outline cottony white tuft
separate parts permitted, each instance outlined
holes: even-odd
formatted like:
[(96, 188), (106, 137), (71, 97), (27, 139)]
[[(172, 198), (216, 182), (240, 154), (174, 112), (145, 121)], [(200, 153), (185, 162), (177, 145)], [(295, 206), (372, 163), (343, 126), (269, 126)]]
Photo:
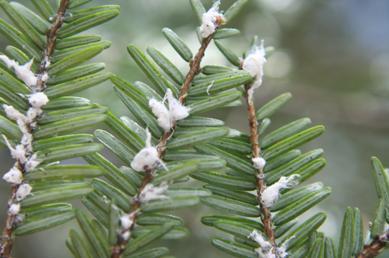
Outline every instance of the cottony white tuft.
[(15, 146), (15, 148), (11, 149), (10, 148), (11, 155), (13, 158), (19, 161), (24, 164), (26, 162), (27, 158), (27, 154), (25, 149), (23, 145), (19, 144)]
[(129, 240), (130, 236), (131, 236), (131, 232), (129, 231), (125, 231), (125, 232), (121, 234), (122, 239), (127, 240), (125, 241)]
[(29, 172), (35, 169), (40, 163), (40, 161), (38, 159), (37, 154), (33, 154), (25, 164), (25, 171), (28, 172)]
[(21, 184), (23, 179), (23, 175), (21, 171), (16, 167), (12, 167), (7, 173), (3, 175), (3, 179), (7, 182), (11, 184)]
[(149, 99), (149, 105), (151, 108), (153, 113), (157, 118), (158, 124), (165, 132), (169, 132), (173, 126), (176, 121), (186, 118), (189, 114), (189, 109), (179, 102), (179, 100), (174, 97), (172, 91), (169, 89), (167, 89), (166, 94), (166, 98), (168, 102), (168, 108), (165, 106), (164, 101), (159, 101), (153, 98)]
[(4, 62), (7, 66), (8, 68), (12, 68), (13, 69), (16, 76), (24, 82), (27, 86), (31, 87), (36, 85), (37, 83), (37, 78), (33, 72), (31, 70), (31, 66), (33, 63), (33, 59), (23, 65), (19, 65), (19, 63), (15, 61), (10, 59), (6, 56), (4, 55), (0, 55), (0, 60)]
[(250, 51), (246, 58), (243, 61), (242, 69), (246, 71), (252, 76), (256, 79), (255, 80), (252, 84), (248, 92), (249, 98), (251, 100), (254, 93), (254, 90), (262, 85), (262, 81), (264, 73), (264, 65), (267, 61), (265, 56), (266, 54), (264, 47), (264, 43), (262, 39), (260, 46), (254, 46)]
[(158, 125), (166, 132), (170, 131), (170, 130), (172, 126), (172, 122), (169, 110), (167, 108), (163, 103), (153, 98), (149, 100), (149, 105), (151, 108), (153, 113), (157, 118)]
[(294, 187), (298, 184), (298, 180), (301, 176), (297, 174), (293, 174), (292, 176), (286, 177), (282, 176), (279, 180), (279, 181), (268, 187), (262, 192), (261, 198), (264, 205), (264, 206), (268, 208), (273, 206), (277, 201), (280, 195), (280, 190)]
[(157, 200), (169, 198), (165, 195), (164, 195), (168, 188), (168, 186), (166, 183), (162, 183), (158, 186), (154, 186), (153, 184), (147, 184), (142, 191), (139, 196), (139, 201), (142, 203), (146, 203), (153, 200)]
[(166, 97), (167, 97), (170, 115), (172, 120), (176, 121), (181, 120), (189, 116), (189, 113), (190, 109), (182, 104), (181, 104), (179, 100), (174, 97), (172, 91), (169, 89), (167, 89), (166, 93)]
[(122, 229), (126, 229), (126, 230), (130, 228), (133, 224), (134, 222), (131, 215), (127, 214), (120, 217), (120, 224), (122, 228)]
[(23, 184), (21, 184), (18, 188), (17, 192), (16, 193), (16, 197), (17, 201), (21, 201), (22, 200), (26, 197), (31, 193), (32, 188), (29, 184), (25, 183)]
[(131, 163), (131, 166), (134, 170), (139, 172), (144, 171), (149, 169), (153, 169), (161, 165), (165, 168), (165, 166), (163, 162), (159, 157), (156, 147), (152, 146), (151, 145), (151, 135), (147, 128), (146, 132), (147, 136), (146, 140), (146, 144), (145, 148), (144, 148), (138, 152), (134, 158)]
[(219, 11), (220, 1), (216, 1), (213, 5), (208, 11), (203, 14), (202, 19), (202, 23), (200, 27), (200, 34), (202, 38), (206, 38), (210, 36), (211, 34), (215, 33), (216, 29), (223, 23), (225, 18), (224, 18), (223, 14)]
[(262, 169), (261, 170), (265, 167), (266, 163), (266, 160), (261, 157), (255, 157), (257, 158), (252, 158), (252, 160), (254, 168), (258, 169)]
[(11, 204), (8, 210), (9, 214), (14, 215), (15, 215), (19, 214), (20, 210), (20, 204), (18, 203), (15, 203)]
[(38, 92), (33, 94), (29, 96), (29, 103), (30, 103), (32, 107), (39, 109), (44, 106), (49, 102), (49, 100), (46, 94), (42, 92)]
[(264, 238), (262, 234), (255, 230), (254, 230), (249, 234), (248, 238), (249, 238), (256, 242), (260, 247), (255, 250), (259, 257), (267, 258), (271, 258), (276, 257), (273, 252), (273, 247), (271, 243)]
[(25, 120), (25, 116), (12, 106), (4, 104), (3, 107), (5, 114), (6, 112), (7, 117), (11, 119), (11, 120), (18, 121), (23, 121)]

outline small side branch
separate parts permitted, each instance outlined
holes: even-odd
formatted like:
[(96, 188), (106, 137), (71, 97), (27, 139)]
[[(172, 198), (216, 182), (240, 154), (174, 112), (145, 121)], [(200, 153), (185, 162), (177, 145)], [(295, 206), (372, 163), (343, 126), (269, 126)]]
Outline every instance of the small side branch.
[(47, 39), (46, 41), (46, 45), (41, 62), (38, 73), (40, 75), (38, 79), (37, 86), (37, 91), (42, 91), (46, 88), (45, 81), (42, 79), (45, 73), (47, 73), (47, 69), (50, 64), (50, 58), (53, 54), (55, 48), (57, 37), (58, 32), (63, 25), (64, 19), (65, 14), (71, 0), (61, 0), (60, 4), (55, 17), (54, 21), (46, 35)]
[(388, 244), (389, 242), (389, 230), (388, 230), (383, 234), (381, 235), (376, 237), (370, 244), (364, 246), (363, 250), (355, 257), (357, 258), (372, 258), (378, 256)]
[[(265, 233), (268, 239), (273, 246), (275, 251), (276, 249), (275, 234), (273, 229), (272, 222), (271, 213), (269, 209), (264, 205), (262, 199), (261, 200), (262, 193), (266, 188), (266, 184), (264, 179), (264, 175), (263, 168), (258, 168), (257, 171), (256, 181), (257, 191), (257, 198), (258, 202), (261, 212), (262, 220), (264, 227)], [(250, 96), (249, 91), (251, 86), (247, 85), (245, 88), (245, 97), (247, 105), (247, 109), (249, 125), (252, 159), (261, 157), (261, 149), (259, 143), (259, 138), (257, 121), (256, 116), (255, 106)]]
[[(58, 30), (62, 27), (65, 13), (69, 4), (69, 0), (61, 0), (55, 20), (52, 25), (47, 34), (47, 40), (45, 48), (37, 75), (36, 84), (26, 86), (31, 86), (31, 94), (29, 98), (30, 108), (26, 115), (17, 112), (12, 106), (8, 106), (8, 111), (7, 116), (11, 119), (16, 121), (23, 134), (20, 144), (15, 148), (19, 147), (19, 154), (16, 154), (16, 150), (8, 143), (12, 155), (16, 160), (13, 170), (10, 175), (14, 172), (20, 173), (20, 182), (8, 180), (12, 184), (11, 195), (8, 201), (8, 210), (5, 225), (1, 239), (0, 254), (0, 258), (10, 258), (14, 241), (13, 237), (13, 233), (19, 218), (18, 214), (20, 207), (19, 201), (26, 197), (31, 192), (31, 186), (22, 182), (24, 174), (36, 167), (39, 163), (36, 158), (36, 154), (33, 153), (32, 146), (32, 132), (36, 125), (37, 120), (42, 112), (41, 107), (47, 104), (48, 100), (47, 96), (43, 93), (48, 76), (47, 73), (50, 63), (50, 59), (54, 51)], [(30, 111), (30, 116), (27, 115)]]
[[(126, 239), (121, 236), (127, 236), (131, 235), (133, 229), (136, 223), (138, 212), (141, 207), (140, 195), (145, 188), (153, 179), (155, 171), (151, 170), (146, 170), (145, 175), (143, 179), (140, 187), (137, 194), (134, 198), (129, 215), (132, 222), (131, 226), (125, 231), (121, 232), (118, 236), (117, 244), (113, 246), (111, 254), (111, 258), (120, 258), (126, 247), (129, 241), (129, 238)], [(179, 96), (179, 100), (181, 104), (185, 103), (189, 90), (194, 78), (200, 71), (200, 65), (203, 58), (206, 50), (213, 38), (213, 34), (203, 39), (200, 47), (197, 53), (194, 58), (190, 63), (190, 69), (186, 76), (185, 80), (180, 90)], [(158, 144), (158, 157), (162, 160), (165, 154), (166, 148), (167, 143), (173, 135), (175, 131), (176, 124), (174, 124), (170, 131), (164, 133), (161, 138)]]

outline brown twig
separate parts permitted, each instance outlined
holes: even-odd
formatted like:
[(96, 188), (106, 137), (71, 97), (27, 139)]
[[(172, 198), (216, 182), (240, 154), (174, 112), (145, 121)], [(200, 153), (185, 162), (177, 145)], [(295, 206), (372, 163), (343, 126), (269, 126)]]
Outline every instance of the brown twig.
[(355, 257), (358, 258), (372, 258), (378, 256), (388, 244), (389, 240), (389, 230), (386, 231), (386, 232), (379, 236), (375, 237), (373, 241), (369, 244), (364, 246), (363, 250)]
[[(38, 80), (36, 86), (33, 91), (42, 91), (46, 88), (45, 81), (41, 78), (46, 74), (50, 59), (54, 51), (58, 30), (63, 26), (64, 15), (69, 4), (69, 0), (61, 0), (54, 23), (52, 25), (47, 34), (47, 38), (46, 47), (44, 51), (39, 70), (37, 74)], [(16, 226), (17, 222), (17, 215), (15, 215), (8, 213), (6, 219), (5, 225), (1, 239), (0, 252), (0, 258), (10, 258), (14, 241), (13, 236), (13, 232)], [(8, 207), (16, 201), (16, 193), (20, 185), (13, 185), (11, 189), (11, 195), (8, 201)], [(19, 169), (23, 174), (26, 172), (23, 164), (17, 161), (17, 165)], [(33, 129), (29, 126), (29, 130)], [(30, 158), (31, 157), (32, 153), (30, 153)]]
[(47, 71), (48, 66), (50, 63), (50, 59), (54, 52), (58, 33), (64, 22), (64, 18), (65, 14), (71, 0), (61, 0), (61, 1), (56, 14), (55, 19), (46, 35), (46, 45), (41, 62), (38, 73), (38, 81), (36, 86), (38, 91), (42, 91), (46, 88), (45, 81), (41, 78)]
[[(273, 228), (272, 220), (270, 211), (263, 203), (261, 197), (262, 193), (266, 188), (266, 184), (264, 178), (264, 174), (263, 169), (257, 169), (256, 181), (257, 193), (257, 200), (260, 208), (262, 220), (264, 227), (265, 233), (268, 239), (273, 246), (275, 251), (277, 247), (275, 240), (275, 234)], [(250, 89), (251, 85), (245, 85), (245, 97), (247, 105), (248, 119), (249, 123), (250, 135), (252, 158), (257, 158), (261, 156), (261, 150), (259, 142), (259, 137), (257, 121), (255, 107), (253, 101), (248, 94), (248, 90)]]
[[(180, 90), (179, 99), (180, 103), (184, 104), (186, 100), (189, 90), (194, 78), (200, 71), (200, 65), (203, 58), (206, 50), (213, 37), (213, 34), (208, 37), (203, 39), (200, 47), (197, 53), (193, 59), (190, 63), (190, 69), (186, 76), (183, 84)], [(146, 185), (150, 183), (153, 179), (154, 171), (149, 171), (149, 170), (145, 172), (145, 176), (139, 189), (137, 194), (133, 200), (129, 214), (133, 214), (132, 218), (131, 218), (133, 222), (131, 227), (127, 231), (131, 233), (135, 225), (137, 217), (137, 213), (135, 211), (140, 210), (141, 204), (139, 197)], [(176, 124), (174, 124), (169, 132), (165, 132), (162, 136), (157, 146), (158, 148), (158, 155), (160, 159), (163, 159), (166, 149), (167, 141), (171, 138), (175, 131)], [(124, 239), (120, 236), (126, 232), (121, 232), (118, 236), (117, 244), (113, 246), (111, 254), (111, 258), (120, 258), (126, 247), (129, 241)]]

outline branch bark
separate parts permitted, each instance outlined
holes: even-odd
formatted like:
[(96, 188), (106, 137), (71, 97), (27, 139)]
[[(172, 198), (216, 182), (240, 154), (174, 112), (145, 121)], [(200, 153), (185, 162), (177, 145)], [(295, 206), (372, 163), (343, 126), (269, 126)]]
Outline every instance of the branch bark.
[[(203, 39), (200, 47), (197, 53), (193, 59), (190, 63), (190, 69), (186, 76), (178, 97), (179, 101), (183, 104), (185, 103), (189, 90), (194, 78), (200, 71), (200, 65), (203, 58), (206, 50), (212, 40), (214, 33), (208, 37)], [(137, 217), (137, 213), (135, 212), (141, 208), (141, 202), (139, 201), (139, 197), (144, 188), (148, 184), (153, 180), (153, 176), (155, 171), (149, 170), (151, 171), (145, 171), (145, 175), (142, 181), (142, 183), (134, 200), (132, 204), (131, 209), (129, 214), (133, 214), (133, 222), (132, 226), (127, 230), (131, 233), (135, 225)], [(176, 124), (174, 124), (172, 128), (169, 132), (165, 132), (162, 136), (157, 146), (158, 148), (158, 155), (160, 159), (163, 159), (166, 151), (166, 146), (169, 140), (173, 135), (175, 131)], [(124, 239), (118, 233), (118, 239), (116, 245), (113, 246), (111, 254), (111, 258), (120, 258), (126, 247), (129, 241)], [(126, 233), (125, 231), (120, 233)]]
[(383, 234), (381, 235), (376, 237), (370, 244), (364, 246), (363, 250), (355, 257), (357, 258), (372, 258), (378, 256), (388, 244), (389, 240), (389, 230), (388, 230)]
[[(275, 240), (275, 233), (273, 229), (273, 225), (270, 210), (264, 205), (261, 197), (263, 192), (266, 188), (266, 184), (264, 179), (265, 175), (264, 174), (263, 169), (257, 169), (256, 183), (257, 191), (257, 200), (260, 208), (262, 220), (264, 227), (265, 234), (272, 245), (273, 245), (275, 251), (277, 248)], [(248, 94), (248, 90), (250, 89), (251, 85), (245, 85), (245, 98), (247, 106), (248, 119), (249, 123), (250, 138), (251, 146), (252, 158), (256, 158), (261, 157), (261, 148), (259, 142), (260, 136), (258, 132), (258, 127), (256, 115), (256, 111), (255, 106), (253, 101)], [(275, 254), (277, 258), (277, 254), (275, 253)]]
[[(62, 27), (65, 13), (69, 4), (69, 0), (61, 0), (57, 13), (55, 20), (47, 33), (47, 37), (46, 46), (44, 51), (42, 55), (41, 63), (37, 74), (38, 80), (36, 86), (32, 89), (33, 93), (43, 91), (46, 87), (45, 82), (43, 78), (47, 71), (50, 61), (49, 61), (54, 51), (58, 31)], [(5, 226), (2, 233), (0, 249), (0, 258), (7, 258), (11, 257), (12, 248), (14, 243), (13, 232), (16, 227), (18, 216), (8, 213), (6, 219)], [(20, 185), (13, 185), (11, 189), (11, 195), (8, 201), (8, 209), (12, 203), (15, 203), (16, 199), (16, 193)], [(26, 172), (24, 166), (21, 162), (17, 160), (16, 164), (21, 172), (24, 174)], [(31, 126), (28, 130), (32, 130)]]

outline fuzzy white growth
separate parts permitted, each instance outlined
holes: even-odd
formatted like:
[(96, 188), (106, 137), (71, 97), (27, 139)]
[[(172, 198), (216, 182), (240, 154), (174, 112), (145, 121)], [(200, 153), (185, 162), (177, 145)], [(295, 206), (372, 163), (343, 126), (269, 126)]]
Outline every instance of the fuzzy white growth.
[(37, 157), (37, 154), (33, 154), (28, 160), (25, 164), (25, 171), (28, 172), (29, 172), (35, 169), (40, 163), (40, 162)]
[(120, 224), (123, 229), (127, 229), (131, 228), (132, 224), (133, 226), (134, 221), (131, 215), (132, 214), (127, 214), (120, 217)]
[(167, 199), (168, 198), (165, 194), (168, 188), (168, 186), (166, 183), (162, 183), (158, 186), (154, 186), (153, 184), (147, 184), (139, 195), (139, 201), (142, 203), (146, 203), (153, 200)]
[(252, 158), (252, 160), (254, 168), (262, 170), (265, 166), (266, 164), (266, 160), (261, 157), (255, 157), (257, 158)]
[(31, 106), (37, 109), (41, 109), (44, 106), (49, 102), (49, 100), (46, 94), (42, 92), (38, 92), (33, 94), (29, 96), (29, 102)]
[(32, 188), (29, 184), (25, 183), (19, 186), (17, 191), (16, 194), (16, 200), (19, 201), (20, 201), (27, 197), (31, 192)]
[(248, 91), (248, 95), (250, 101), (251, 100), (254, 93), (254, 90), (262, 85), (262, 83), (264, 72), (264, 65), (267, 61), (265, 56), (266, 54), (264, 47), (264, 43), (262, 39), (260, 46), (254, 46), (250, 51), (246, 58), (243, 60), (242, 69), (246, 71), (252, 76), (255, 78), (255, 79), (250, 88)]
[(260, 247), (255, 250), (259, 257), (267, 258), (271, 258), (276, 257), (274, 253), (273, 252), (273, 247), (271, 243), (264, 238), (262, 234), (255, 230), (254, 230), (249, 234), (248, 238), (249, 238), (256, 242), (259, 246)]
[(17, 121), (24, 121), (26, 117), (16, 109), (12, 106), (4, 104), (3, 107), (4, 111), (6, 115), (6, 116), (12, 120)]
[(200, 34), (202, 38), (206, 38), (213, 34), (216, 30), (220, 24), (219, 23), (218, 25), (219, 21), (224, 21), (224, 17), (222, 13), (219, 11), (220, 1), (216, 1), (213, 5), (208, 11), (203, 14), (202, 19), (202, 23), (200, 27)]
[(121, 237), (125, 240), (127, 241), (127, 239), (128, 241), (131, 235), (131, 232), (130, 231), (126, 231), (120, 235), (122, 236)]
[(12, 167), (7, 173), (3, 175), (3, 179), (7, 182), (11, 184), (21, 184), (23, 179), (23, 175), (21, 171), (16, 167)]
[(10, 59), (6, 56), (4, 55), (0, 55), (0, 60), (4, 62), (5, 65), (9, 68), (13, 69), (16, 76), (24, 82), (27, 86), (31, 87), (36, 85), (37, 83), (37, 78), (33, 72), (31, 70), (31, 66), (33, 63), (33, 59), (23, 65), (19, 65), (19, 63), (15, 61)]
[(20, 204), (18, 203), (15, 203), (11, 204), (8, 210), (9, 214), (14, 215), (15, 215), (19, 214), (20, 210)]
[(273, 206), (277, 201), (279, 198), (280, 194), (280, 190), (294, 187), (298, 184), (298, 180), (301, 176), (297, 174), (295, 174), (288, 177), (286, 177), (282, 176), (279, 180), (279, 181), (268, 187), (262, 192), (261, 198), (263, 203), (265, 207), (269, 208)]
[(159, 101), (153, 98), (149, 99), (149, 105), (153, 113), (157, 118), (158, 125), (166, 132), (170, 131), (176, 121), (186, 118), (189, 114), (190, 109), (181, 104), (178, 99), (175, 98), (171, 90), (167, 88), (166, 94), (166, 98), (168, 102), (168, 107), (165, 106), (164, 101)]
[(147, 128), (146, 133), (147, 137), (146, 140), (146, 144), (145, 148), (144, 148), (138, 152), (134, 158), (131, 163), (131, 166), (134, 170), (139, 172), (144, 171), (149, 169), (153, 169), (161, 165), (166, 168), (163, 162), (159, 157), (156, 147), (152, 146), (151, 143), (151, 135)]
[(174, 97), (172, 91), (169, 89), (167, 89), (166, 93), (166, 97), (167, 97), (170, 115), (172, 120), (175, 121), (181, 120), (184, 119), (189, 116), (189, 113), (190, 109), (186, 107), (182, 104), (179, 101), (179, 100)]
[(172, 126), (172, 122), (169, 110), (167, 108), (163, 103), (153, 98), (149, 100), (149, 105), (151, 108), (153, 113), (157, 118), (158, 125), (166, 132), (170, 130)]

